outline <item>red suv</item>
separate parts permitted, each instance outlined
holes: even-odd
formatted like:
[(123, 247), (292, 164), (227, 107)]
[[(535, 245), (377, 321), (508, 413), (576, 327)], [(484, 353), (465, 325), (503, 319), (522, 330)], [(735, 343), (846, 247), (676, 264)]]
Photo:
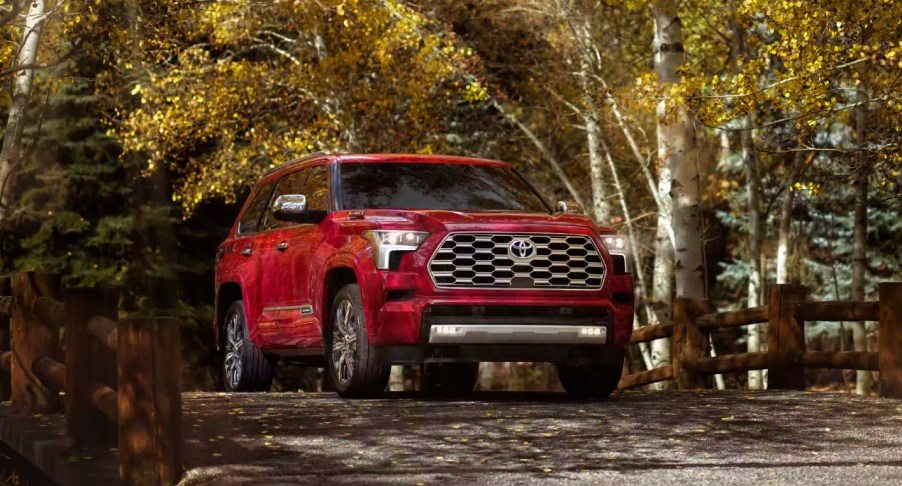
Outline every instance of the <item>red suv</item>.
[(616, 389), (633, 322), (634, 296), (626, 240), (597, 225), (572, 202), (549, 206), (536, 190), (506, 162), (452, 156), (315, 154), (272, 169), (257, 183), (217, 257), (216, 335), (223, 357), (224, 388), (229, 391), (265, 391), (270, 387), (277, 360), (290, 359), (327, 367), (339, 394), (346, 397), (374, 396), (384, 391), (392, 364), (423, 364), (423, 389), (451, 392), (469, 392), (476, 382), (479, 361), (524, 361), (556, 363), (562, 385), (570, 395), (604, 397)]

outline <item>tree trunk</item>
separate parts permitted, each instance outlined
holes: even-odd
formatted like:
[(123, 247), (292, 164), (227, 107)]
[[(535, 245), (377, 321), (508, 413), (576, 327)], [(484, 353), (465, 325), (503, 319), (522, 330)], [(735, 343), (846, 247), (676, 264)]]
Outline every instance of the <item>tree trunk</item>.
[(790, 173), (787, 190), (783, 200), (781, 211), (777, 253), (776, 260), (776, 276), (777, 284), (784, 284), (789, 283), (789, 251), (791, 234), (792, 212), (795, 195), (795, 191), (794, 184), (800, 180), (805, 164), (805, 152), (799, 151), (795, 154)]
[[(26, 113), (30, 103), (31, 91), (35, 71), (32, 67), (13, 73), (12, 99), (2, 149), (0, 153), (0, 225), (4, 224), (9, 211), (11, 181), (15, 167), (19, 164), (22, 153), (22, 135), (26, 122)], [(45, 0), (32, 0), (31, 5), (25, 19), (22, 38), (15, 66), (23, 66), (34, 65), (37, 58), (46, 5)]]
[[(741, 130), (739, 134), (740, 142), (740, 155), (744, 170), (748, 194), (747, 209), (749, 218), (748, 227), (748, 246), (749, 272), (747, 304), (749, 308), (760, 306), (762, 299), (763, 286), (761, 245), (763, 236), (762, 232), (760, 199), (761, 195), (758, 157), (753, 142), (754, 111), (740, 118)], [(731, 56), (734, 72), (739, 73), (740, 58), (747, 56), (746, 31), (741, 25), (733, 24), (731, 28), (732, 34), (732, 45)], [(762, 347), (767, 341), (765, 334), (766, 327), (760, 324), (754, 324), (747, 327), (747, 352), (754, 353), (763, 351)], [(750, 370), (747, 374), (747, 388), (752, 389), (764, 389), (764, 372), (760, 370)]]
[[(664, 205), (663, 210), (659, 212), (655, 240), (655, 255), (652, 282), (652, 306), (655, 318), (649, 325), (672, 320), (672, 307), (674, 296), (674, 270), (673, 247), (671, 237), (670, 198), (670, 172), (668, 167), (662, 166), (658, 182), (658, 193)], [(652, 342), (652, 360), (655, 368), (671, 364), (671, 344), (669, 339), (663, 339)], [(659, 388), (664, 385), (660, 385), (654, 388)]]
[(590, 105), (590, 112), (586, 118), (586, 136), (589, 156), (593, 206), (593, 215), (596, 222), (602, 225), (609, 225), (611, 221), (612, 208), (607, 198), (603, 179), (604, 175), (603, 158), (599, 146), (601, 138), (600, 128), (597, 119), (597, 115), (594, 110), (594, 106)]
[(612, 208), (607, 198), (604, 181), (604, 164), (602, 151), (600, 146), (603, 141), (596, 106), (591, 94), (591, 84), (589, 80), (593, 63), (590, 50), (593, 42), (591, 26), (587, 20), (576, 24), (571, 24), (575, 34), (578, 35), (580, 67), (579, 79), (585, 125), (587, 150), (589, 158), (593, 208), (592, 213), (596, 222), (603, 225), (609, 225), (611, 221)]
[[(861, 302), (866, 299), (867, 240), (868, 226), (867, 216), (868, 212), (868, 180), (869, 170), (864, 149), (866, 138), (866, 113), (864, 107), (860, 106), (855, 110), (856, 120), (856, 131), (858, 150), (858, 165), (854, 182), (854, 188), (855, 194), (852, 269), (851, 300)], [(853, 341), (855, 351), (867, 351), (867, 337), (864, 322), (852, 322)], [(857, 377), (856, 392), (860, 395), (869, 395), (872, 384), (872, 379), (870, 371), (860, 370), (855, 373)], [(863, 98), (863, 93), (859, 90), (859, 96)]]
[[(705, 298), (706, 292), (700, 205), (700, 177), (698, 169), (698, 151), (694, 125), (685, 108), (669, 101), (669, 97), (665, 94), (657, 109), (658, 156), (670, 170), (671, 182), (672, 215), (675, 289), (676, 296), (682, 298)], [(658, 0), (652, 6), (655, 23), (655, 55), (654, 62), (659, 84), (666, 86), (680, 82), (679, 68), (685, 63), (685, 54), (683, 49), (681, 24), (675, 0)]]
[[(762, 256), (761, 251), (762, 233), (760, 199), (760, 182), (757, 155), (754, 150), (750, 125), (752, 121), (750, 116), (746, 116), (743, 122), (744, 130), (740, 133), (741, 147), (741, 155), (743, 162), (748, 193), (749, 232), (748, 237), (749, 264), (748, 307), (752, 308), (761, 305), (762, 282)], [(762, 344), (766, 343), (765, 326), (758, 324), (754, 324), (747, 327), (748, 336), (747, 351), (751, 353), (756, 353), (762, 351)], [(764, 384), (763, 370), (749, 370), (747, 377), (747, 385), (749, 389), (764, 389)]]

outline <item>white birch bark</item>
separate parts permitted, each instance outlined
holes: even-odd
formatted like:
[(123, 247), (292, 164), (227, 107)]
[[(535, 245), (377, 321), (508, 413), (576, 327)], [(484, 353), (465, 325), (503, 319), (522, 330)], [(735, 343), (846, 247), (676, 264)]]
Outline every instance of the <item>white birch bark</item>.
[[(659, 159), (670, 169), (671, 183), (672, 214), (675, 291), (676, 297), (704, 298), (706, 294), (700, 204), (700, 183), (698, 165), (698, 153), (695, 129), (691, 119), (685, 109), (670, 102), (667, 90), (657, 109), (658, 120), (657, 127)], [(668, 86), (680, 81), (678, 70), (685, 62), (685, 55), (682, 44), (682, 31), (676, 0), (658, 0), (652, 6), (655, 24), (655, 53), (654, 64), (660, 85)]]
[(596, 222), (603, 225), (610, 225), (612, 209), (606, 193), (604, 181), (604, 163), (600, 146), (602, 138), (596, 107), (591, 95), (589, 77), (593, 60), (589, 58), (591, 52), (589, 47), (593, 42), (589, 22), (582, 22), (573, 26), (581, 46), (579, 50), (580, 66), (580, 86), (582, 91), (583, 117), (585, 124), (587, 150), (589, 158), (591, 186), (592, 192), (592, 213)]
[[(14, 73), (12, 84), (12, 97), (2, 149), (0, 153), (0, 225), (4, 222), (9, 210), (11, 183), (14, 170), (22, 154), (22, 135), (26, 122), (25, 118), (30, 101), (31, 91), (35, 73), (34, 68), (25, 68)], [(15, 66), (30, 66), (36, 63), (46, 6), (46, 0), (32, 0), (24, 22), (22, 38)]]
[[(658, 193), (664, 205), (658, 216), (657, 228), (655, 238), (655, 255), (652, 280), (652, 306), (655, 318), (651, 325), (672, 320), (672, 304), (674, 296), (674, 260), (670, 229), (671, 220), (669, 216), (670, 196), (670, 172), (667, 166), (661, 168), (658, 184)], [(671, 344), (669, 339), (660, 339), (652, 342), (652, 359), (654, 368), (671, 364)]]
[[(748, 307), (752, 308), (761, 305), (762, 283), (762, 258), (761, 251), (762, 233), (760, 199), (760, 181), (757, 156), (752, 143), (751, 121), (748, 115), (742, 120), (743, 130), (740, 134), (741, 147), (740, 152), (744, 167), (748, 194), (747, 210), (749, 216), (748, 239), (749, 260)], [(747, 327), (747, 351), (753, 353), (762, 352), (762, 344), (766, 344), (765, 327), (760, 324), (754, 324)], [(763, 370), (750, 370), (747, 375), (747, 385), (749, 389), (764, 389), (764, 384)]]

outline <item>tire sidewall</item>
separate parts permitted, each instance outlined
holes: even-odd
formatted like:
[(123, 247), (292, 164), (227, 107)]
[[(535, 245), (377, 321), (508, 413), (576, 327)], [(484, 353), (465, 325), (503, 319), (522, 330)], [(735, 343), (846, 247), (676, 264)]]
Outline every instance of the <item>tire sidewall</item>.
[[(378, 371), (375, 376), (364, 371), (366, 364), (371, 358), (372, 349), (370, 346), (367, 331), (367, 321), (358, 284), (349, 284), (342, 287), (336, 295), (330, 308), (327, 323), (324, 329), (324, 352), (327, 369), (331, 376), (335, 390), (339, 395), (347, 397), (359, 397), (377, 395), (382, 391), (371, 389), (378, 381), (387, 381), (388, 376), (386, 372), (383, 380)], [(355, 331), (357, 344), (355, 366), (350, 380), (346, 383), (342, 383), (338, 378), (335, 368), (332, 349), (335, 320), (340, 304), (345, 300), (349, 301), (356, 315)]]
[(365, 330), (366, 320), (362, 313), (362, 304), (359, 298), (359, 293), (353, 291), (350, 285), (346, 285), (340, 289), (335, 298), (330, 309), (328, 320), (328, 326), (324, 336), (326, 344), (325, 349), (326, 359), (328, 366), (328, 370), (332, 375), (332, 379), (336, 390), (339, 394), (343, 394), (354, 388), (359, 378), (359, 374), (357, 369), (352, 370), (352, 375), (350, 380), (346, 383), (342, 383), (339, 379), (336, 373), (332, 347), (333, 342), (335, 323), (339, 307), (342, 302), (346, 300), (350, 302), (356, 317), (356, 321), (353, 325), (357, 336), (357, 354), (356, 359), (359, 364), (360, 347), (367, 341), (362, 341), (360, 329), (362, 326)]
[[(226, 313), (220, 329), (220, 344), (222, 352), (222, 358), (220, 361), (220, 371), (222, 375), (222, 381), (223, 389), (228, 392), (233, 392), (242, 391), (243, 385), (247, 383), (247, 377), (245, 371), (247, 360), (248, 343), (250, 342), (245, 311), (243, 301), (236, 301), (231, 304)], [(226, 345), (228, 334), (228, 325), (231, 315), (238, 314), (238, 320), (243, 341), (240, 357), (241, 361), (241, 375), (236, 386), (231, 386), (225, 367)]]

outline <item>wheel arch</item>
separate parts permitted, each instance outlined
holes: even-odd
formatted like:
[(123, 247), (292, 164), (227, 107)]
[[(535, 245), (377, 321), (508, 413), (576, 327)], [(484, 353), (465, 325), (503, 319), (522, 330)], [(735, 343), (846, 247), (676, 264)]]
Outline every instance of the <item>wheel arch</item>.
[[(360, 284), (360, 280), (354, 268), (342, 265), (338, 265), (329, 269), (325, 275), (321, 298), (320, 302), (321, 306), (321, 320), (324, 333), (328, 323), (332, 309), (333, 302), (337, 294), (342, 287), (349, 284)], [(362, 294), (360, 298), (364, 298)]]
[(240, 284), (236, 282), (223, 282), (218, 289), (216, 299), (214, 331), (216, 349), (220, 350), (220, 338), (223, 321), (224, 316), (232, 302), (239, 300), (245, 300), (242, 288)]

